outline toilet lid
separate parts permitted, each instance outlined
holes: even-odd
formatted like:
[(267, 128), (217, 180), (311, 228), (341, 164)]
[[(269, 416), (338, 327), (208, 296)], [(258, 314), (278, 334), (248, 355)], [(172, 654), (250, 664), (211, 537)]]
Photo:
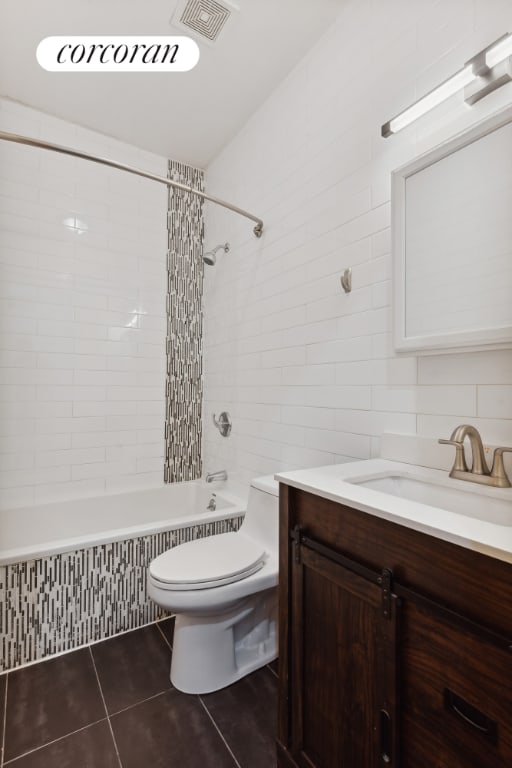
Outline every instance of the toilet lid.
[(173, 589), (201, 589), (219, 586), (241, 580), (260, 569), (265, 563), (265, 551), (262, 545), (238, 533), (230, 532), (187, 542), (165, 552), (153, 560), (150, 565), (150, 573), (152, 578), (162, 583), (162, 588)]

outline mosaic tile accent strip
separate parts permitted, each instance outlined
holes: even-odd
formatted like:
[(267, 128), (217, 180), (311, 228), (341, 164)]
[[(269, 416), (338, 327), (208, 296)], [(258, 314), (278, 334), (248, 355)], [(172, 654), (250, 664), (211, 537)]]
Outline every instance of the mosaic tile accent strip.
[(238, 530), (244, 517), (238, 517), (200, 524), (155, 534), (0, 567), (0, 671), (4, 671), (123, 632), (140, 627), (164, 616), (165, 612), (147, 597), (146, 580), (147, 568), (152, 559), (171, 547), (198, 538)]
[[(203, 219), (203, 199), (184, 191), (170, 188), (168, 207), (168, 243), (167, 264), (168, 274), (167, 315), (168, 319), (167, 340), (166, 424), (165, 431), (166, 452), (164, 470), (164, 482), (177, 482), (201, 478), (202, 469), (201, 450), (202, 426), (201, 408), (202, 404), (202, 321), (203, 263), (202, 256), (204, 224)], [(204, 172), (175, 161), (169, 161), (168, 178), (204, 191)]]

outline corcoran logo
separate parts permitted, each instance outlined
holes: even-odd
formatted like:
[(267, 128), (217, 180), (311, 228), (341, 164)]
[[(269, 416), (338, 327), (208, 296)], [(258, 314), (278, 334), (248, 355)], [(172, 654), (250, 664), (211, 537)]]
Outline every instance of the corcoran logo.
[(36, 54), (38, 63), (46, 70), (56, 72), (180, 72), (191, 70), (197, 63), (200, 55), (199, 48), (195, 41), (185, 36), (119, 37), (95, 36), (52, 36), (44, 39), (39, 43)]

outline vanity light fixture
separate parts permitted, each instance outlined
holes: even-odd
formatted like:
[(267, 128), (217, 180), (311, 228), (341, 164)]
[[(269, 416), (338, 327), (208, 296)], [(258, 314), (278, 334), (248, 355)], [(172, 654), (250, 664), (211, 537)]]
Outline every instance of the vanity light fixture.
[(499, 63), (512, 56), (512, 34), (506, 34), (494, 43), (486, 50), (485, 59), (487, 67), (491, 69)]
[(416, 102), (384, 124), (381, 128), (381, 134), (384, 139), (401, 130), (463, 88), (465, 102), (472, 105), (492, 91), (512, 80), (512, 34), (506, 34), (481, 51), (465, 63), (464, 67)]

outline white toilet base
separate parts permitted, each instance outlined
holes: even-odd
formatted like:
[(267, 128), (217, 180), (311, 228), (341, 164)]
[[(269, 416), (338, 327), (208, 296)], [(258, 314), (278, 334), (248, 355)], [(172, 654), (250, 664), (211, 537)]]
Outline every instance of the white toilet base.
[(252, 595), (239, 601), (235, 605), (216, 614), (209, 613), (203, 616), (183, 614), (177, 615), (175, 624), (171, 670), (171, 681), (175, 688), (186, 693), (201, 694), (215, 691), (229, 685), (276, 658), (277, 654), (277, 589), (273, 588)]

